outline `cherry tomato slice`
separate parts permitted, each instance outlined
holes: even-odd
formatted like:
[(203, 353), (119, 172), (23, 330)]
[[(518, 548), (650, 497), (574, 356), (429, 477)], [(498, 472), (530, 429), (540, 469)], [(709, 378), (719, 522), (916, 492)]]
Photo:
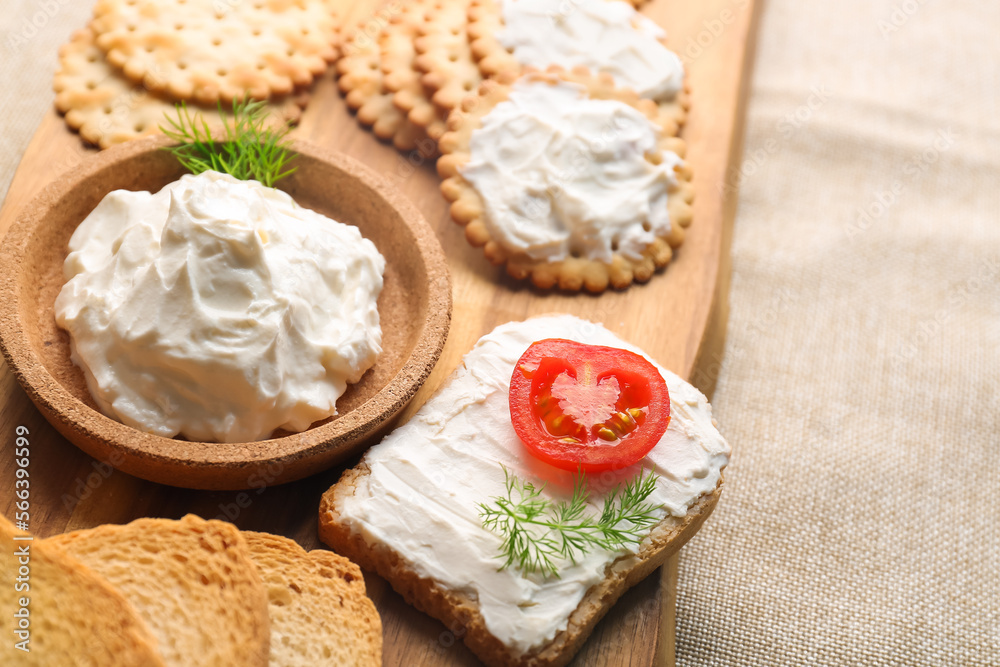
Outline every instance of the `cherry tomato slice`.
[(563, 339), (546, 339), (532, 344), (516, 364), (511, 378), (509, 401), (512, 423), (518, 436), (535, 456), (552, 465), (566, 470), (594, 472), (624, 468), (638, 462), (659, 442), (670, 422), (670, 399), (666, 384), (656, 367), (640, 355), (618, 348), (590, 345)]

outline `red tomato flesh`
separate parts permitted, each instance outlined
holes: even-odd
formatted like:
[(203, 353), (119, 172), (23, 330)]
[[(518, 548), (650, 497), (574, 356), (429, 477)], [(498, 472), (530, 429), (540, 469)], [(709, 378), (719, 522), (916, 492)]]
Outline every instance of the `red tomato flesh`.
[(532, 344), (515, 365), (510, 384), (509, 401), (512, 423), (518, 436), (536, 457), (558, 468), (591, 472), (621, 469), (637, 463), (659, 442), (670, 422), (670, 399), (666, 384), (656, 367), (640, 355), (618, 348), (590, 345), (563, 339), (546, 339)]

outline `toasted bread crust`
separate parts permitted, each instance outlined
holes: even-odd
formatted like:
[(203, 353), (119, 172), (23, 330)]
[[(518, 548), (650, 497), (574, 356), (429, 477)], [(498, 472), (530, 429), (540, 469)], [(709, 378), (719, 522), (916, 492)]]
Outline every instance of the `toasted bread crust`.
[(513, 655), (507, 647), (487, 629), (477, 603), (461, 593), (419, 575), (409, 567), (400, 554), (381, 543), (368, 544), (336, 510), (337, 500), (354, 494), (359, 480), (371, 472), (364, 460), (359, 465), (344, 472), (338, 482), (322, 496), (319, 511), (319, 536), (322, 541), (364, 568), (379, 573), (410, 604), (441, 621), (450, 628), (463, 628), (465, 644), (487, 665), (499, 667), (558, 667), (567, 664), (578, 651), (601, 619), (623, 594), (659, 567), (694, 535), (714, 509), (721, 494), (723, 481), (711, 492), (698, 498), (683, 518), (667, 517), (653, 528), (650, 539), (644, 542), (638, 554), (621, 557), (609, 566), (606, 577), (590, 589), (570, 617), (567, 628), (556, 635), (552, 641), (536, 650), (520, 656)]
[[(0, 625), (6, 638), (0, 649), (0, 664), (26, 667), (71, 664), (77, 667), (101, 667), (112, 663), (121, 667), (165, 667), (165, 662), (157, 650), (155, 637), (132, 604), (107, 581), (78, 561), (41, 540), (33, 540), (29, 534), (16, 528), (4, 517), (0, 515), (0, 569), (10, 578), (0, 597)], [(29, 608), (24, 602), (30, 602), (30, 627), (35, 631), (30, 637), (19, 637), (13, 633), (19, 626), (19, 618), (14, 614), (22, 608)], [(30, 567), (30, 588), (15, 589), (13, 577), (20, 567)], [(16, 647), (16, 642), (23, 640), (30, 650), (26, 653)]]
[(181, 664), (263, 666), (268, 664), (270, 629), (266, 591), (243, 535), (231, 524), (189, 514), (177, 521), (155, 518), (143, 518), (124, 525), (107, 524), (50, 537), (40, 542), (48, 548), (68, 554), (107, 580), (132, 603), (158, 639), (157, 647), (167, 664)]
[(343, 556), (321, 549), (308, 552), (293, 540), (273, 534), (244, 531), (243, 535), (268, 591), (271, 633), (270, 664), (281, 667), (332, 665), (340, 667), (378, 667), (382, 662), (382, 624), (376, 608), (368, 596), (360, 568)]

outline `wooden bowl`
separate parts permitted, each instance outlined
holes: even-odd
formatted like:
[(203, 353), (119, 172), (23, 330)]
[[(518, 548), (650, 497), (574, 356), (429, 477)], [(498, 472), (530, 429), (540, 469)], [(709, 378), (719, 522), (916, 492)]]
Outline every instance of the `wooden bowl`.
[(295, 480), (327, 468), (363, 450), (383, 427), (410, 401), (437, 362), (448, 334), (451, 312), (451, 286), (444, 255), (434, 233), (417, 209), (376, 173), (351, 158), (300, 141), (293, 144), (299, 171), (277, 185), (303, 205), (358, 228), (386, 258), (385, 285), (378, 302), (383, 335), (383, 352), (373, 367), (336, 402), (339, 416), (317, 423), (302, 433), (275, 433), (273, 439), (246, 443), (207, 443), (165, 438), (138, 431), (102, 414), (89, 394), (82, 371), (70, 361), (69, 335), (55, 324), (53, 303), (64, 283), (62, 268), (71, 234), (107, 193), (117, 189), (157, 191), (186, 173), (171, 155), (160, 149), (169, 142), (159, 137), (128, 143), (100, 153), (47, 187), (23, 209), (0, 246), (0, 345), (15, 376), (42, 414), (62, 435), (89, 454), (135, 476), (168, 485), (206, 489), (240, 489), (252, 487), (259, 478), (273, 484)]

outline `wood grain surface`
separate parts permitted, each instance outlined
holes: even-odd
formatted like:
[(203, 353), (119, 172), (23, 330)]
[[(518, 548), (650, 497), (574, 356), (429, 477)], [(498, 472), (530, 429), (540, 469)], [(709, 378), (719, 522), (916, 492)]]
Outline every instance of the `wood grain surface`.
[[(667, 29), (672, 47), (684, 57), (692, 86), (693, 109), (683, 135), (689, 145), (688, 159), (694, 169), (696, 192), (694, 222), (669, 268), (646, 284), (597, 296), (542, 293), (509, 279), (464, 240), (463, 230), (450, 220), (432, 163), (416, 154), (404, 156), (359, 127), (346, 108), (329, 73), (317, 86), (296, 136), (352, 155), (382, 173), (422, 211), (436, 230), (447, 255), (453, 280), (454, 312), (449, 339), (437, 368), (400, 419), (406, 420), (442, 382), (479, 337), (501, 323), (549, 312), (565, 312), (601, 322), (710, 394), (717, 376), (726, 324), (728, 281), (728, 248), (736, 197), (731, 175), (739, 158), (745, 91), (760, 0), (653, 0), (641, 10)], [(325, 471), (295, 483), (275, 487), (266, 468), (248, 478), (246, 492), (212, 492), (181, 490), (144, 481), (114, 470), (115, 460), (96, 461), (72, 446), (41, 418), (5, 365), (0, 365), (0, 481), (5, 516), (14, 516), (14, 450), (17, 426), (28, 428), (30, 445), (30, 529), (41, 537), (104, 523), (123, 523), (144, 515), (177, 518), (189, 512), (232, 521), (241, 528), (287, 535), (308, 549), (320, 547), (316, 534), (318, 498), (340, 475), (340, 468)], [(600, 625), (572, 664), (581, 666), (672, 665), (677, 571), (675, 556), (667, 566), (627, 593)], [(456, 632), (409, 607), (383, 580), (366, 574), (370, 594), (380, 611), (384, 626), (385, 666), (478, 665)], [(44, 118), (22, 160), (0, 214), (0, 234), (4, 234), (18, 212), (39, 189), (92, 154), (52, 110)], [(378, 2), (341, 0), (347, 17), (354, 23), (371, 13)]]

